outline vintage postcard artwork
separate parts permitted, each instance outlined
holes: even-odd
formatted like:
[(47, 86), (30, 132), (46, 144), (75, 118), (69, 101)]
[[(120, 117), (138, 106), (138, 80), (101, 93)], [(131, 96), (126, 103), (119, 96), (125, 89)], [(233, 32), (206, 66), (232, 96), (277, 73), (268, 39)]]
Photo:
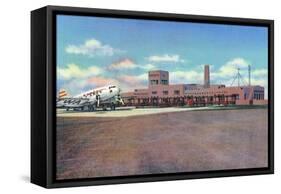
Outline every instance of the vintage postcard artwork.
[(56, 87), (57, 91), (56, 108), (56, 180), (155, 174), (238, 169), (260, 168), (268, 167), (268, 28), (259, 26), (149, 20), (86, 16), (56, 15), (56, 59)]

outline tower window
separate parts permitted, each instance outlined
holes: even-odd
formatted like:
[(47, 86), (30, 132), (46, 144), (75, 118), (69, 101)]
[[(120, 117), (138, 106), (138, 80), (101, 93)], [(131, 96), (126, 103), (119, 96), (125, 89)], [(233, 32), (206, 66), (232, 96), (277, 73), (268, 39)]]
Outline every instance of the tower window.
[(150, 81), (151, 85), (158, 85), (158, 80), (152, 80)]
[(166, 85), (168, 85), (168, 80), (161, 80), (161, 84)]

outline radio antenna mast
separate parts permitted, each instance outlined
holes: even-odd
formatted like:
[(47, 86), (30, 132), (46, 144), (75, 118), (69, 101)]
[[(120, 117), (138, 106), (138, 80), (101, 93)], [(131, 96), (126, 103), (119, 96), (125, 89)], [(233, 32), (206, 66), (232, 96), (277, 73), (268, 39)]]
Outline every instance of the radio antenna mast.
[(237, 71), (237, 75), (238, 83), (238, 87), (240, 87), (240, 68), (238, 66)]
[(248, 68), (248, 85), (251, 86), (251, 67), (249, 63)]
[(237, 81), (238, 85), (236, 86), (240, 87), (240, 80), (243, 84), (244, 86), (245, 84), (244, 80), (241, 74), (240, 73), (240, 69), (241, 68), (237, 67), (237, 73), (232, 82), (231, 85), (231, 87), (236, 80), (237, 78)]

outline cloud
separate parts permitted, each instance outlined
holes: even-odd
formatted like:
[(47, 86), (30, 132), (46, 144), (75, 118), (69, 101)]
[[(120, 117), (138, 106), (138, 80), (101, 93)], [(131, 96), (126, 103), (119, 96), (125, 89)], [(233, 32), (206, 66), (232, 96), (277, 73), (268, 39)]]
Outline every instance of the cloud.
[(71, 96), (79, 94), (93, 88), (109, 85), (111, 84), (116, 85), (120, 85), (118, 80), (101, 76), (94, 76), (96, 77), (91, 77), (80, 79), (82, 78), (75, 78), (68, 80), (64, 80), (58, 89), (65, 89)]
[(147, 72), (142, 74), (141, 74), (137, 76), (137, 79), (144, 81), (148, 81), (148, 73)]
[(267, 85), (267, 79), (266, 78), (264, 79), (252, 78), (251, 81), (251, 85), (268, 86)]
[(103, 44), (100, 41), (93, 38), (93, 39), (86, 40), (83, 44), (79, 45), (68, 45), (65, 50), (66, 52), (70, 54), (83, 55), (91, 57), (98, 56), (111, 56), (115, 54), (116, 53), (122, 52), (121, 50), (117, 49), (114, 48), (109, 45)]
[(264, 76), (267, 76), (268, 74), (268, 70), (266, 69), (256, 69), (251, 72), (252, 76), (260, 77)]
[(68, 63), (67, 67), (63, 68), (58, 67), (57, 70), (58, 79), (62, 79), (66, 80), (76, 78), (83, 78), (91, 76), (95, 76), (103, 73), (103, 70), (100, 68), (96, 66), (91, 66), (86, 68), (82, 68), (78, 65), (73, 63), (69, 64)]
[(165, 55), (154, 55), (147, 58), (149, 62), (168, 62), (172, 63), (183, 62), (185, 61), (179, 57), (181, 56), (175, 54), (171, 55), (167, 54), (163, 54)]
[(61, 90), (59, 89), (65, 89), (67, 93), (71, 96), (77, 95), (87, 90), (87, 84), (88, 86), (87, 80), (83, 79), (74, 78), (76, 79), (67, 80), (63, 81), (62, 84), (59, 85), (60, 88), (57, 89)]
[(202, 83), (203, 81), (203, 74), (204, 73), (193, 70), (189, 70), (191, 71), (178, 71), (170, 72), (170, 77), (171, 83), (183, 83), (187, 84), (194, 83)]
[(85, 91), (85, 90), (90, 89), (88, 88), (93, 86), (88, 81), (88, 79), (102, 75), (104, 73), (103, 69), (100, 68), (96, 66), (85, 67), (85, 68), (73, 63), (72, 64), (68, 64), (65, 68), (58, 67), (57, 70), (57, 78), (60, 83), (59, 87), (61, 87), (57, 89), (66, 89), (69, 94), (74, 95), (78, 94)]
[(87, 81), (88, 84), (94, 87), (99, 87), (109, 85), (119, 85), (119, 84), (118, 80), (112, 78), (98, 77), (91, 77), (93, 78), (89, 78)]
[(123, 83), (129, 85), (137, 85), (141, 84), (146, 81), (147, 81), (148, 77), (149, 76), (145, 73), (146, 74), (141, 74), (136, 76), (132, 75), (122, 75), (118, 77), (118, 80)]
[(235, 58), (228, 61), (222, 66), (220, 67), (218, 71), (211, 71), (211, 77), (216, 80), (221, 80), (228, 79), (229, 77), (233, 78), (237, 73), (237, 68), (239, 68), (241, 74), (245, 74), (247, 72), (248, 68), (249, 62), (243, 58), (237, 57), (239, 58)]
[(122, 92), (131, 91), (138, 88), (146, 88), (147, 86), (147, 81), (148, 77), (147, 73), (143, 73), (145, 74), (135, 75), (122, 75), (118, 76), (119, 85), (122, 90)]
[(136, 64), (133, 60), (128, 58), (123, 58), (125, 59), (118, 60), (118, 61), (111, 64), (106, 68), (111, 71), (126, 70), (135, 69), (137, 68), (142, 69), (148, 71), (156, 68), (154, 64), (143, 64), (145, 65), (140, 64)]
[[(131, 59), (123, 59), (110, 65), (106, 67), (101, 68), (97, 66), (83, 67), (80, 65), (72, 63), (67, 65), (66, 67), (57, 67), (57, 74), (59, 85), (59, 89), (66, 89), (69, 94), (75, 95), (85, 91), (89, 89), (98, 87), (112, 84), (117, 85), (122, 88), (122, 91), (131, 91), (136, 88), (143, 88), (147, 86), (147, 71), (154, 67), (154, 64), (139, 65), (135, 64)], [(127, 74), (121, 71), (116, 74), (112, 76), (112, 72), (106, 72), (106, 70), (115, 70), (134, 69), (137, 68), (145, 70), (145, 73), (137, 75)]]
[(157, 67), (153, 64), (146, 64), (144, 65), (140, 65), (139, 68), (149, 71), (151, 70), (155, 70), (156, 68)]
[(113, 63), (110, 65), (108, 67), (109, 70), (116, 70), (129, 69), (133, 69), (137, 67), (137, 65), (133, 62), (134, 61), (128, 58), (124, 58), (126, 59), (123, 59)]
[(239, 68), (243, 68), (248, 67), (249, 63), (246, 59), (238, 57), (239, 58), (235, 58), (227, 62), (225, 66), (227, 66)]
[[(63, 68), (59, 67), (58, 66), (57, 73), (59, 84), (59, 89), (66, 89), (70, 95), (75, 95), (85, 91), (89, 89), (103, 86), (112, 84), (121, 87), (123, 91), (131, 91), (136, 88), (141, 88), (146, 87), (147, 83), (147, 73), (137, 75), (123, 74), (121, 72), (116, 76), (113, 77), (109, 75), (102, 69), (96, 66), (84, 67), (84, 68), (76, 64), (72, 63)], [(123, 68), (132, 68), (131, 65), (136, 66), (133, 62), (127, 59), (114, 64), (110, 67), (114, 69)], [(151, 67), (151, 65), (141, 67), (146, 68)]]

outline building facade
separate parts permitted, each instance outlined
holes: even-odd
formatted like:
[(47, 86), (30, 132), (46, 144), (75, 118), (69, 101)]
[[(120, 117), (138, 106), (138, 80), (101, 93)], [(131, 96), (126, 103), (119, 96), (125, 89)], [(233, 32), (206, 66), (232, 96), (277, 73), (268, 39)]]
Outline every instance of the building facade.
[(195, 106), (203, 106), (213, 104), (221, 104), (226, 105), (231, 104), (242, 105), (263, 104), (267, 104), (267, 100), (264, 99), (264, 87), (260, 86), (237, 86), (227, 87), (224, 85), (212, 85), (210, 82), (210, 69), (209, 65), (205, 65), (204, 70), (204, 84), (170, 84), (169, 79), (169, 72), (160, 70), (148, 72), (148, 88), (136, 89), (134, 91), (123, 93), (121, 95), (126, 105), (145, 106), (180, 106), (184, 105)]

